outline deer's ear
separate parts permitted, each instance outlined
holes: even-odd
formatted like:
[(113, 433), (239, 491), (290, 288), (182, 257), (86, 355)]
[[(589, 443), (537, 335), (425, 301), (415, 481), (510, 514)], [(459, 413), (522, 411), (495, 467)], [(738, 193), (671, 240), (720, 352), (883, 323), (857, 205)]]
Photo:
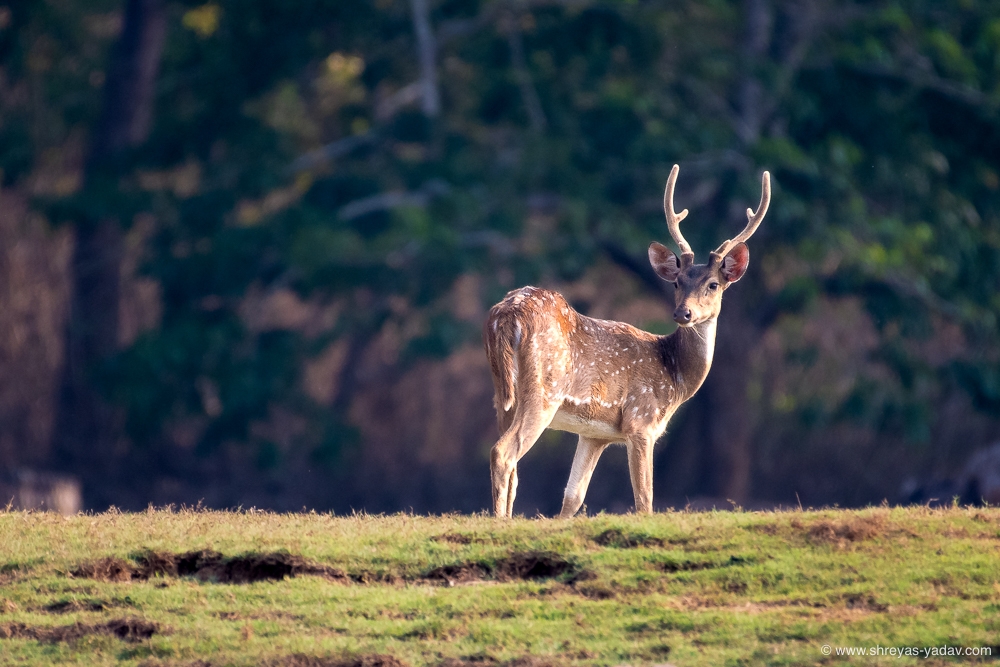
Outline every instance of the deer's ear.
[(650, 246), (648, 252), (650, 262), (657, 275), (668, 282), (675, 282), (680, 272), (680, 262), (676, 255), (669, 249), (660, 243), (654, 242)]
[(749, 250), (745, 243), (739, 243), (722, 259), (720, 270), (722, 276), (727, 282), (732, 283), (737, 282), (745, 274), (749, 261)]

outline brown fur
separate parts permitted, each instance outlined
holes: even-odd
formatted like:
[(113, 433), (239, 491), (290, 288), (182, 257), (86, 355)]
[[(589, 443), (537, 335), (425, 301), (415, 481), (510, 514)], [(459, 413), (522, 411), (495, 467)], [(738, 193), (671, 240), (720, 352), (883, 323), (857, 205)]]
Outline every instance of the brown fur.
[(652, 449), (676, 409), (699, 389), (710, 369), (714, 352), (715, 332), (723, 291), (742, 277), (750, 260), (745, 241), (764, 217), (769, 199), (769, 176), (764, 173), (762, 201), (756, 214), (748, 210), (748, 225), (735, 240), (725, 242), (705, 265), (696, 265), (677, 225), (688, 213), (673, 214), (673, 185), (678, 171), (675, 165), (667, 185), (664, 203), (672, 235), (684, 252), (680, 258), (657, 242), (649, 247), (650, 262), (659, 276), (675, 284), (674, 318), (681, 326), (670, 336), (655, 336), (624, 323), (589, 318), (575, 311), (558, 292), (529, 286), (511, 292), (490, 310), (484, 328), (484, 342), (493, 377), (500, 438), (490, 453), (494, 511), (497, 516), (511, 516), (517, 484), (517, 463), (547, 427), (577, 433), (579, 440), (560, 516), (572, 516), (580, 507), (598, 458), (609, 443), (620, 442), (626, 444), (637, 512), (652, 512)]
[[(493, 464), (505, 466), (504, 458), (520, 459), (545, 427), (571, 429), (575, 427), (553, 422), (553, 417), (578, 422), (597, 448), (616, 441), (651, 443), (661, 434), (674, 410), (700, 387), (709, 368), (704, 352), (709, 342), (700, 337), (714, 336), (714, 312), (696, 295), (688, 295), (684, 303), (710, 315), (712, 333), (692, 328), (667, 337), (655, 336), (624, 323), (594, 319), (575, 312), (560, 294), (534, 286), (512, 291), (490, 311), (484, 329), (484, 340), (496, 390), (495, 401), (500, 431), (508, 440), (509, 457), (494, 448)], [(511, 428), (526, 420), (533, 422), (525, 428)], [(509, 488), (517, 486), (514, 480), (506, 482)], [(588, 424), (595, 425), (590, 433)]]

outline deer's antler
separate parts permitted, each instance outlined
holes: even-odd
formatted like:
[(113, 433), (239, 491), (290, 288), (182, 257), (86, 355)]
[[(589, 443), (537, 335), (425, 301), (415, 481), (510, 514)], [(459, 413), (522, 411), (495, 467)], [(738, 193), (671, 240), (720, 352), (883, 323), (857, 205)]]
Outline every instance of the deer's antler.
[(710, 253), (718, 259), (724, 258), (732, 248), (738, 244), (747, 241), (754, 233), (762, 221), (768, 209), (771, 194), (770, 181), (770, 176), (768, 171), (764, 171), (762, 177), (762, 192), (760, 202), (756, 213), (751, 209), (747, 208), (748, 223), (742, 232), (736, 237), (730, 240), (723, 242), (716, 250)]
[(681, 266), (686, 267), (693, 263), (694, 254), (690, 246), (684, 238), (679, 229), (679, 224), (688, 214), (687, 208), (679, 213), (674, 212), (673, 198), (676, 181), (680, 165), (674, 164), (667, 181), (664, 196), (663, 204), (669, 232), (681, 251)]

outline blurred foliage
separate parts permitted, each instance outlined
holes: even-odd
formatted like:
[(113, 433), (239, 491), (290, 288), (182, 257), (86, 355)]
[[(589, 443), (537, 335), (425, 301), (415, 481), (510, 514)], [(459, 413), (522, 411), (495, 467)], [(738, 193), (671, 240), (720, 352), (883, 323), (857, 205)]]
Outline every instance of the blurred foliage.
[[(301, 390), (301, 368), (326, 344), (341, 337), (361, 345), (386, 323), (420, 314), (427, 326), (407, 342), (403, 360), (444, 355), (479, 334), (440, 305), (458, 275), (472, 271), (486, 276), (485, 300), (523, 283), (577, 279), (613, 244), (640, 259), (649, 240), (666, 236), (658, 197), (671, 164), (680, 161), (693, 215), (684, 232), (700, 254), (734, 232), (745, 204), (757, 201), (760, 169), (771, 169), (776, 187), (771, 214), (752, 244), (756, 263), (777, 268), (752, 289), (765, 327), (814, 308), (821, 297), (859, 296), (878, 331), (870, 361), (890, 373), (862, 373), (848, 390), (831, 396), (774, 396), (761, 415), (799, 433), (844, 422), (926, 443), (940, 397), (961, 387), (984, 412), (1000, 406), (1000, 164), (1000, 3), (899, 1), (772, 4), (774, 46), (761, 56), (747, 56), (745, 9), (739, 2), (669, 2), (441, 0), (431, 2), (442, 113), (428, 118), (412, 91), (420, 73), (409, 3), (402, 0), (170, 3), (170, 29), (158, 82), (154, 130), (148, 142), (84, 193), (71, 182), (42, 182), (38, 174), (71, 172), (72, 155), (59, 156), (91, 129), (100, 108), (103, 73), (121, 16), (112, 0), (11, 2), (0, 8), (0, 168), (4, 187), (23, 187), (54, 223), (116, 212), (124, 222), (146, 212), (157, 220), (142, 271), (162, 288), (162, 320), (96, 373), (111, 400), (123, 407), (135, 447), (164, 447), (171, 423), (199, 419), (198, 450), (209, 452), (229, 441), (245, 443), (268, 468), (280, 454), (250, 428), (280, 406), (309, 422), (300, 445), (325, 461), (349, 435), (342, 403), (330, 415)], [(248, 292), (290, 287), (304, 300), (349, 304), (320, 337), (291, 330), (253, 330), (239, 312)], [(762, 85), (765, 123), (749, 136), (740, 132), (741, 82), (751, 79)], [(926, 358), (918, 342), (933, 337), (935, 321), (959, 326), (965, 342), (956, 353)], [(788, 363), (809, 367), (817, 350), (789, 349)]]

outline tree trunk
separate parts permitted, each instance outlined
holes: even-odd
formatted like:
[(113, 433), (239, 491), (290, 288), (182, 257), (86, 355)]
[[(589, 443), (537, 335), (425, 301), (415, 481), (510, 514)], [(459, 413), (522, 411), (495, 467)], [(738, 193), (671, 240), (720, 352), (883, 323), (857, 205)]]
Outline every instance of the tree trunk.
[[(75, 226), (76, 240), (71, 267), (73, 283), (66, 343), (67, 352), (60, 393), (53, 448), (61, 466), (83, 477), (92, 486), (111, 472), (111, 458), (121, 438), (120, 421), (94, 385), (93, 371), (119, 349), (119, 303), (123, 221), (111, 216), (98, 218), (82, 212)], [(151, 124), (155, 84), (166, 33), (166, 16), (161, 0), (128, 0), (125, 9), (123, 29), (110, 63), (103, 109), (92, 136), (84, 169), (83, 187), (93, 195), (98, 188), (113, 188), (116, 164), (128, 151), (146, 140)], [(105, 200), (114, 195), (98, 193)]]
[(741, 293), (738, 297), (735, 291), (749, 286), (740, 284), (728, 293), (719, 323), (712, 371), (701, 391), (704, 395), (702, 403), (704, 432), (709, 446), (702, 452), (709, 457), (706, 462), (707, 484), (706, 495), (742, 503), (749, 499), (751, 474), (751, 439), (753, 423), (746, 391), (750, 369), (750, 346), (757, 341), (756, 328), (746, 316), (743, 304), (748, 301)]
[(411, 6), (412, 16), (417, 43), (418, 56), (421, 74), (422, 96), (422, 110), (427, 117), (432, 118), (438, 116), (440, 112), (440, 98), (437, 81), (436, 62), (436, 45), (429, 15), (429, 8), (426, 0), (411, 0)]
[(130, 148), (138, 146), (146, 140), (151, 126), (155, 85), (166, 34), (166, 14), (161, 0), (127, 0), (122, 34), (112, 56), (107, 79), (103, 111), (91, 141), (85, 178), (92, 178), (97, 170)]
[[(702, 390), (702, 421), (708, 445), (703, 451), (706, 488), (705, 493), (742, 504), (749, 499), (751, 491), (751, 443), (753, 420), (747, 394), (752, 346), (759, 344), (761, 330), (750, 309), (760, 291), (759, 272), (751, 272), (728, 293), (719, 324), (713, 368)], [(736, 91), (737, 115), (736, 132), (746, 152), (761, 138), (768, 113), (767, 94), (754, 69), (766, 56), (772, 42), (774, 18), (771, 0), (745, 0), (742, 8), (746, 33), (744, 40), (744, 72)], [(739, 228), (745, 221), (727, 218), (727, 223)], [(722, 206), (722, 210), (744, 210), (745, 207)]]

